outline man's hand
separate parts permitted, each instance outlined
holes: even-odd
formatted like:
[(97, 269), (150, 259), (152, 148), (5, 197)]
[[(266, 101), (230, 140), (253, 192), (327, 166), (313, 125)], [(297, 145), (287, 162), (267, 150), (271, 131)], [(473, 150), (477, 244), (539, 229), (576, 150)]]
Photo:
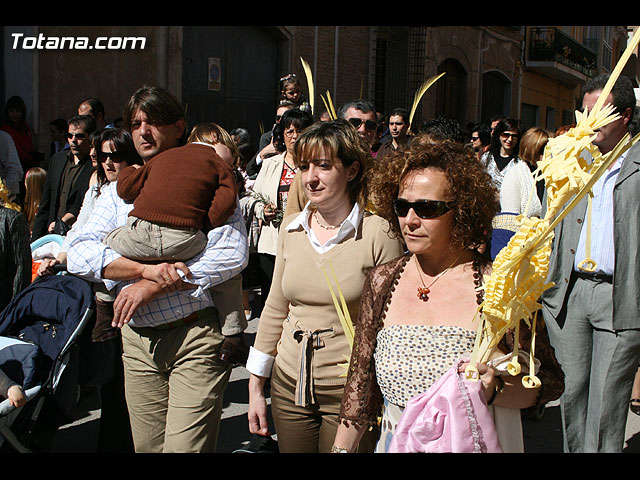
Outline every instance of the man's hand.
[(157, 295), (164, 292), (162, 287), (154, 281), (143, 279), (125, 288), (119, 293), (114, 303), (114, 317), (112, 323), (112, 327), (117, 328), (121, 328), (129, 322), (138, 308), (150, 302)]
[(261, 150), (260, 155), (260, 156), (263, 160), (278, 153), (276, 149), (274, 144), (274, 140), (273, 139)]
[(183, 285), (182, 279), (178, 273), (178, 271), (182, 271), (187, 279), (191, 279), (191, 273), (187, 266), (181, 262), (170, 263), (168, 262), (164, 262), (159, 264), (151, 264), (143, 266), (142, 274), (142, 278), (155, 282), (163, 289), (166, 291), (171, 292), (181, 289)]

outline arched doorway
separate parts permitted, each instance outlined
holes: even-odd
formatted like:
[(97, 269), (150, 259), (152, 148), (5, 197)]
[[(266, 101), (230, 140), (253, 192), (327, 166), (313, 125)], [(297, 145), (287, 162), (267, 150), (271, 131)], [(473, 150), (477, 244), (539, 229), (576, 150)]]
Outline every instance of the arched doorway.
[(467, 75), (463, 66), (456, 59), (448, 58), (438, 66), (437, 73), (447, 72), (437, 83), (436, 98), (436, 117), (443, 116), (457, 120), (463, 126), (466, 122)]
[(495, 71), (484, 73), (482, 81), (482, 104), (481, 121), (488, 124), (493, 116), (500, 115), (510, 116), (511, 83), (507, 77), (500, 73)]

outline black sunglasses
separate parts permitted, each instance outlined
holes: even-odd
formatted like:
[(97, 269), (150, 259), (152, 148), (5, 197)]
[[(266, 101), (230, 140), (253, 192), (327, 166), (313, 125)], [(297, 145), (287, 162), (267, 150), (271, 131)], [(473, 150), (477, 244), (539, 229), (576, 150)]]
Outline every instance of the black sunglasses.
[(118, 152), (106, 152), (100, 151), (98, 154), (98, 158), (101, 162), (105, 162), (108, 158), (109, 160), (110, 158), (113, 163), (119, 163), (123, 161), (122, 155)]
[(423, 219), (430, 219), (439, 217), (445, 214), (454, 206), (454, 202), (439, 201), (431, 200), (422, 200), (414, 202), (410, 202), (401, 198), (397, 198), (394, 202), (394, 211), (398, 217), (406, 217), (408, 214), (410, 209), (413, 209), (417, 216)]
[[(365, 128), (370, 131), (373, 131), (377, 129), (377, 123), (374, 121), (370, 120), (366, 120), (365, 122), (364, 120)], [(363, 121), (362, 119), (353, 117), (347, 120), (357, 129), (362, 125)]]
[(85, 133), (67, 133), (66, 135), (67, 139), (71, 139), (75, 136), (78, 139), (83, 139), (87, 136), (86, 135)]

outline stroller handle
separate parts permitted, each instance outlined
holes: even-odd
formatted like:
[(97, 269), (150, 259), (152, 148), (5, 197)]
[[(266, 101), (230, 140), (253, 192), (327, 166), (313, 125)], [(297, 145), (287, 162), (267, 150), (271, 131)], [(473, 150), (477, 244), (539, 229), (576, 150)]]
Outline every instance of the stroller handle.
[(64, 237), (56, 234), (47, 234), (31, 243), (30, 248), (31, 246), (32, 253), (36, 249), (46, 244), (46, 243), (53, 242), (59, 244), (57, 245), (62, 245), (64, 241)]
[(60, 263), (62, 264), (57, 264), (53, 266), (53, 271), (56, 273), (65, 272), (67, 271), (67, 267), (66, 263)]

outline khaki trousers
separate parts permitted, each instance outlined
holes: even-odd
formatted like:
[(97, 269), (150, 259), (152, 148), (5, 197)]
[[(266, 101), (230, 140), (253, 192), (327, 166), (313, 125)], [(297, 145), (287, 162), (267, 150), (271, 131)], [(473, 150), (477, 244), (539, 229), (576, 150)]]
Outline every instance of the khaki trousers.
[[(277, 436), (279, 451), (283, 453), (328, 453), (333, 445), (339, 422), (339, 415), (344, 386), (322, 386), (316, 385), (314, 392), (317, 403), (307, 407), (295, 406), (295, 399), (296, 381), (281, 372), (275, 363), (271, 379), (271, 409)], [(359, 445), (358, 451), (362, 453), (373, 453), (378, 432), (367, 431)]]
[(122, 330), (125, 390), (135, 448), (136, 452), (215, 452), (222, 409), (223, 395), (231, 373), (231, 365), (219, 359), (217, 355), (223, 340), (215, 308), (210, 308), (199, 312), (198, 319), (188, 324), (168, 329), (124, 326)]
[(202, 252), (207, 244), (207, 236), (200, 230), (193, 228), (176, 228), (159, 225), (136, 217), (128, 216), (126, 225), (118, 228), (109, 233), (103, 242), (121, 255), (135, 260), (148, 261), (185, 261)]

